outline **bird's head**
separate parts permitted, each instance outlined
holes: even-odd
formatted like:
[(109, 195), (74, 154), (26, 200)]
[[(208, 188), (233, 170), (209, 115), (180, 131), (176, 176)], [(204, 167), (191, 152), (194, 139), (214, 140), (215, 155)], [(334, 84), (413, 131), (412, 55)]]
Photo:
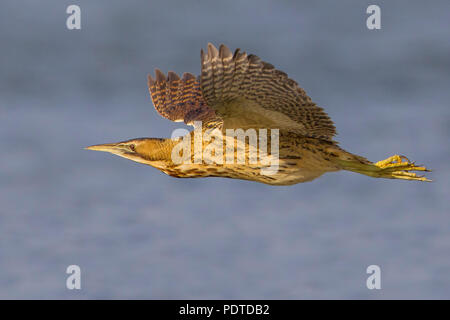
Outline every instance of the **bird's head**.
[(151, 138), (139, 138), (115, 143), (110, 143), (94, 145), (84, 148), (90, 150), (108, 152), (127, 159), (146, 164), (150, 164), (154, 161), (162, 160), (160, 156), (161, 151), (164, 151), (164, 143), (165, 139)]

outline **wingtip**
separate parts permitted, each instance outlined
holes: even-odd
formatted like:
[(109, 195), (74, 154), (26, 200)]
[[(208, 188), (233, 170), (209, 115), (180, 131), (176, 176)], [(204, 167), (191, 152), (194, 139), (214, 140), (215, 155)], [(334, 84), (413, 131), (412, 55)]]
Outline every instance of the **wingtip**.
[(203, 49), (201, 49), (200, 54), (201, 60), (201, 64), (203, 65), (206, 59), (205, 53)]
[(226, 45), (222, 44), (221, 44), (219, 48), (219, 54), (222, 59), (231, 58), (232, 56), (232, 54), (230, 50)]
[(175, 72), (171, 71), (169, 71), (168, 74), (167, 79), (169, 82), (174, 81), (180, 80), (180, 77)]
[(182, 81), (186, 81), (185, 82), (191, 79), (195, 79), (195, 76), (193, 74), (189, 73), (184, 73), (183, 72)]
[(156, 68), (155, 70), (156, 82), (164, 82), (166, 78), (164, 74), (160, 69)]
[(151, 74), (148, 74), (147, 77), (148, 81), (148, 85), (151, 86), (153, 86), (155, 81), (152, 77)]
[(240, 48), (236, 48), (233, 54), (233, 59), (236, 59), (237, 58), (239, 54), (241, 49)]
[(211, 58), (217, 57), (219, 53), (217, 49), (212, 43), (208, 43), (208, 56)]

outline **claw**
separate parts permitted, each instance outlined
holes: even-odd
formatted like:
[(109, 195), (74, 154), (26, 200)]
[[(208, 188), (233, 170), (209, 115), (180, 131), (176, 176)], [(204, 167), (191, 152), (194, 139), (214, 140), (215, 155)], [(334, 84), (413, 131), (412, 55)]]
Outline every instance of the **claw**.
[(423, 166), (416, 166), (414, 162), (410, 162), (410, 161), (406, 156), (400, 155), (395, 155), (374, 164), (377, 167), (381, 169), (382, 173), (390, 176), (394, 178), (409, 180), (432, 181), (423, 176), (418, 175), (408, 171), (422, 171), (429, 172), (430, 170)]

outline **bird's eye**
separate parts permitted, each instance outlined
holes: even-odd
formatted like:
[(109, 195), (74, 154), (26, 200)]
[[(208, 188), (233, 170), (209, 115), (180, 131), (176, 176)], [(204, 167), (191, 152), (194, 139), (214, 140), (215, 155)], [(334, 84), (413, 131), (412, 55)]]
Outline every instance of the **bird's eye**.
[(130, 150), (134, 152), (135, 151), (137, 150), (135, 150), (135, 146), (136, 145), (132, 144), (130, 145), (129, 146)]

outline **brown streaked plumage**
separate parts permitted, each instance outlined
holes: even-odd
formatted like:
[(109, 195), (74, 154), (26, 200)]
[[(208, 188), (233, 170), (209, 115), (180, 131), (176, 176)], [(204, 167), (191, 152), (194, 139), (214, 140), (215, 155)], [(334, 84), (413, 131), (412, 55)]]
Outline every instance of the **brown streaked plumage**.
[[(218, 49), (209, 43), (207, 52), (201, 51), (201, 76), (197, 78), (188, 72), (181, 77), (170, 71), (166, 76), (157, 68), (155, 78), (148, 76), (148, 86), (154, 106), (160, 115), (172, 121), (183, 121), (196, 129), (181, 139), (139, 138), (116, 143), (90, 146), (86, 149), (109, 152), (131, 160), (150, 165), (174, 177), (225, 177), (249, 180), (275, 185), (288, 185), (312, 180), (327, 172), (347, 170), (375, 177), (410, 180), (430, 181), (410, 171), (428, 171), (425, 167), (417, 166), (405, 157), (396, 155), (375, 163), (341, 149), (333, 139), (336, 132), (333, 123), (327, 114), (310, 99), (294, 80), (254, 55), (248, 55), (238, 49), (233, 53), (223, 44)], [(279, 132), (278, 138), (269, 136), (267, 140), (268, 152), (263, 153), (262, 143), (252, 144), (250, 136), (238, 142), (230, 133), (229, 129), (262, 132)], [(231, 155), (232, 163), (227, 162), (224, 149), (227, 142), (236, 147)], [(211, 146), (223, 136), (225, 142), (211, 153)], [(276, 170), (270, 174), (264, 173), (278, 159)], [(212, 136), (211, 141), (202, 141), (197, 145), (199, 134), (207, 138)], [(278, 157), (271, 143), (279, 140)], [(175, 160), (178, 155), (190, 161), (180, 163)], [(244, 155), (243, 162), (238, 163), (239, 153)], [(254, 154), (260, 155), (256, 162), (251, 160)], [(180, 141), (187, 141), (182, 150)]]
[(159, 69), (156, 69), (156, 81), (149, 74), (148, 79), (148, 84), (153, 104), (160, 115), (170, 120), (177, 122), (184, 122), (187, 124), (192, 124), (192, 121), (204, 121), (215, 117), (215, 113), (213, 109), (209, 108), (201, 95), (200, 86), (194, 75), (188, 73), (184, 73), (181, 79), (176, 73), (169, 71), (167, 79)]

